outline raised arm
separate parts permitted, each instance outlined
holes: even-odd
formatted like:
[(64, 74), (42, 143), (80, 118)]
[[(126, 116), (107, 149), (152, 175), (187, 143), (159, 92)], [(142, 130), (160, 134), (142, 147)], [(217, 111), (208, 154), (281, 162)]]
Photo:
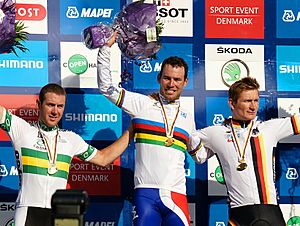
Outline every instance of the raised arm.
[(5, 108), (4, 107), (0, 105), (0, 124), (4, 123), (5, 119), (5, 114), (4, 116)]
[(130, 141), (133, 136), (133, 130), (131, 124), (129, 128), (129, 129), (124, 132), (120, 138), (119, 138), (113, 143), (107, 147), (101, 150), (98, 150), (96, 154), (90, 161), (92, 163), (97, 164), (95, 165), (105, 166), (111, 163), (121, 155), (126, 149)]

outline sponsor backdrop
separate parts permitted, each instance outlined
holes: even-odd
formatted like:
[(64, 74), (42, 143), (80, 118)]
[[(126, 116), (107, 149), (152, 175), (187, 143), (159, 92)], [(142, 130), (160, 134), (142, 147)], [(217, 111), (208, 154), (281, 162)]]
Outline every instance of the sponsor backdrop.
[[(255, 76), (261, 85), (261, 95), (259, 117), (263, 119), (287, 116), (300, 113), (300, 18), (299, 1), (269, 0), (227, 0), (148, 0), (157, 4), (157, 15), (165, 25), (161, 39), (162, 47), (154, 60), (143, 62), (139, 65), (123, 59), (116, 44), (112, 49), (113, 64), (111, 68), (114, 82), (119, 84), (121, 71), (128, 70), (134, 79), (122, 83), (127, 89), (147, 94), (158, 88), (156, 77), (164, 58), (170, 55), (178, 55), (186, 59), (189, 66), (189, 83), (183, 93), (183, 103), (193, 111), (198, 129), (206, 126), (219, 124), (231, 114), (227, 106), (227, 89), (236, 80), (246, 76)], [(86, 0), (17, 0), (17, 19), (25, 22), (30, 39), (24, 44), (31, 51), (24, 53), (0, 55), (0, 103), (12, 112), (30, 122), (36, 122), (38, 114), (35, 102), (40, 87), (50, 82), (57, 82), (66, 88), (68, 95), (66, 111), (61, 123), (62, 128), (74, 130), (88, 142), (100, 148), (110, 144), (128, 127), (129, 117), (100, 94), (97, 88), (96, 65), (97, 50), (89, 50), (83, 45), (81, 33), (84, 28), (100, 21), (109, 24), (124, 5), (131, 2), (130, 0), (104, 0), (100, 1)], [(85, 217), (85, 226), (124, 225), (131, 225), (132, 220), (131, 206), (133, 183), (134, 145), (130, 144), (125, 153), (112, 164), (106, 167), (99, 167), (73, 158), (71, 166), (68, 187), (86, 189), (89, 195), (90, 204)], [(203, 165), (197, 165), (188, 156), (185, 162), (189, 205), (191, 216), (191, 225), (205, 225), (220, 226), (227, 225), (227, 211), (226, 192), (223, 178), (217, 159), (213, 158)], [(300, 185), (299, 181), (300, 165), (300, 137), (293, 137), (279, 143), (277, 150), (275, 182), (287, 225), (300, 225)], [(19, 178), (13, 148), (7, 135), (0, 131), (0, 225), (12, 225), (14, 206), (19, 184)]]

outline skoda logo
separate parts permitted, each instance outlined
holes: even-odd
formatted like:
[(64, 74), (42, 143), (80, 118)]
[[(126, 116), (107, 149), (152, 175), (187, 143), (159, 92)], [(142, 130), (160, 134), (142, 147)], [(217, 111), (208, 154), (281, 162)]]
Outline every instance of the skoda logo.
[(294, 216), (290, 218), (287, 223), (287, 226), (300, 226), (300, 217), (298, 216)]
[(4, 225), (7, 226), (14, 226), (14, 221), (15, 220), (11, 219)]
[(68, 61), (68, 67), (71, 72), (78, 75), (82, 74), (86, 71), (88, 67), (88, 63), (87, 59), (83, 56), (79, 54), (74, 54), (76, 55), (71, 56)]
[(233, 59), (228, 61), (222, 66), (221, 73), (222, 80), (225, 85), (229, 87), (235, 82), (239, 80), (244, 77), (248, 77), (249, 75), (249, 69), (245, 62), (239, 59)]

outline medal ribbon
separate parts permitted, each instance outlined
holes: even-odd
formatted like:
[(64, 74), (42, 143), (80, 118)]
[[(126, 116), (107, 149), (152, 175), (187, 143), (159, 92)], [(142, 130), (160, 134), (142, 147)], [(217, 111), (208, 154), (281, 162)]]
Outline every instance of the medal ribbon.
[(234, 131), (232, 120), (231, 120), (230, 124), (234, 139), (234, 141), (236, 144), (236, 148), (240, 158), (242, 159), (239, 161), (244, 161), (246, 147), (249, 140), (253, 125), (254, 124), (253, 121), (251, 121), (251, 125), (249, 130), (248, 133), (247, 137), (244, 144), (243, 150), (241, 151), (238, 140), (235, 130)]
[(162, 108), (164, 120), (165, 120), (166, 128), (166, 134), (167, 138), (172, 138), (173, 136), (173, 134), (172, 134), (176, 120), (178, 116), (180, 105), (178, 106), (176, 114), (172, 123), (171, 128), (169, 128), (169, 126), (167, 116), (165, 110), (165, 109), (162, 102), (160, 97), (157, 93), (158, 99)]
[(56, 155), (57, 143), (58, 137), (59, 131), (58, 133), (58, 128), (56, 129), (56, 133), (54, 147), (54, 152), (52, 157), (52, 153), (50, 147), (46, 138), (42, 132), (41, 131), (39, 125), (38, 127), (39, 131), (45, 144), (46, 144), (46, 148), (48, 153), (49, 159), (49, 163), (51, 164), (55, 164), (56, 159)]

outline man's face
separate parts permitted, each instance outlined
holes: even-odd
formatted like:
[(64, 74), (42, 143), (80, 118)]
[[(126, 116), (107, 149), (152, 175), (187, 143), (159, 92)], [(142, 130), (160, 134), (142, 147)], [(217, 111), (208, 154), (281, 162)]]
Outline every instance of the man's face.
[(243, 121), (251, 120), (255, 118), (259, 107), (259, 94), (258, 90), (244, 90), (246, 91), (242, 91), (237, 101), (235, 102), (231, 99), (228, 100), (228, 102), (232, 111), (232, 115), (233, 119), (240, 120), (245, 120)]
[(173, 101), (179, 98), (181, 94), (183, 87), (187, 86), (188, 80), (188, 78), (184, 79), (184, 73), (185, 75), (184, 67), (172, 67), (172, 66), (168, 64), (167, 63), (163, 69), (162, 68), (161, 77), (157, 79), (160, 84), (160, 91), (161, 95), (165, 97), (168, 101)]
[(61, 119), (64, 111), (66, 99), (67, 98), (63, 95), (58, 95), (54, 93), (50, 92), (45, 94), (45, 100), (41, 104), (38, 99), (38, 105), (40, 112), (39, 119), (47, 125), (47, 126), (52, 127), (56, 126)]

